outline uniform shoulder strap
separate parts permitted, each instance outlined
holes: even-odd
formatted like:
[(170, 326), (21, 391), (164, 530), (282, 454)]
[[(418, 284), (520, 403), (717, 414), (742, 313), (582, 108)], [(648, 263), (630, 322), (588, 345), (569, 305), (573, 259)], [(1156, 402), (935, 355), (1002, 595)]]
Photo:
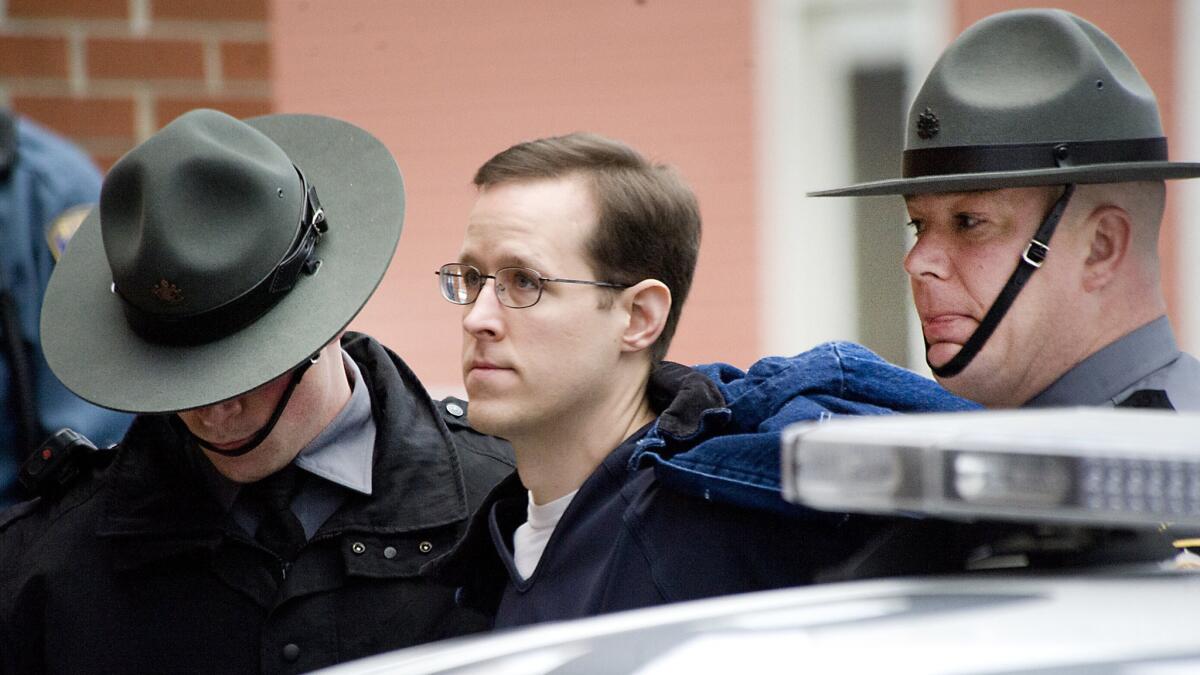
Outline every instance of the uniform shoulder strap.
[(60, 495), (83, 474), (104, 465), (112, 456), (113, 452), (99, 450), (84, 436), (70, 429), (61, 429), (40, 444), (23, 464), (19, 473), (19, 480), (29, 496), (52, 497)]
[(1116, 403), (1115, 407), (1122, 408), (1139, 408), (1156, 409), (1175, 410), (1165, 390), (1154, 390), (1146, 389), (1144, 390), (1136, 390), (1126, 398), (1120, 402)]

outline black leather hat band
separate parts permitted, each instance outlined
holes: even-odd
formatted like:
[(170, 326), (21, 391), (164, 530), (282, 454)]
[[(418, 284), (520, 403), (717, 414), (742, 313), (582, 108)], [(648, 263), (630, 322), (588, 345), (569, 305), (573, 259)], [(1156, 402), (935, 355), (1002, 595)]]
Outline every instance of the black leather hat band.
[(233, 300), (212, 309), (188, 315), (166, 315), (147, 312), (128, 301), (114, 283), (113, 292), (121, 298), (125, 317), (132, 330), (146, 340), (160, 344), (183, 345), (203, 344), (229, 335), (252, 323), (272, 308), (294, 287), (302, 274), (315, 274), (321, 262), (313, 254), (321, 237), (329, 227), (315, 189), (297, 169), (306, 197), (297, 235), (287, 253), (270, 274), (256, 285)]
[(1167, 161), (1167, 139), (1163, 137), (1137, 139), (1019, 144), (977, 145), (914, 149), (904, 151), (902, 170), (904, 178), (1002, 172), (1135, 162)]

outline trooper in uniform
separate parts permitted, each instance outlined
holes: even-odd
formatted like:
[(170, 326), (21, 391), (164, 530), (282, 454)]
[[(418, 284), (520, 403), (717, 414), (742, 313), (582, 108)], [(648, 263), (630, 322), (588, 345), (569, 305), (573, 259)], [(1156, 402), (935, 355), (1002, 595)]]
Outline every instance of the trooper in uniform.
[(50, 281), (42, 316), (42, 339), (49, 364), (69, 388), (95, 404), (139, 414), (123, 441), (110, 453), (46, 446), (24, 470), (44, 495), (14, 508), (0, 522), (0, 670), (7, 672), (296, 672), (487, 627), (485, 618), (456, 606), (453, 590), (433, 583), (419, 569), (455, 543), (476, 503), (512, 468), (509, 446), (468, 428), (462, 401), (433, 401), (403, 361), (376, 341), (344, 330), (379, 285), (400, 236), (404, 205), (402, 177), (383, 144), (351, 124), (316, 115), (276, 115), (241, 121), (209, 109), (184, 114), (122, 158), (104, 180), (99, 209), (86, 218)]
[(1104, 405), (1200, 409), (1200, 362), (1177, 348), (1160, 286), (1158, 238), (1165, 197), (1164, 180), (1200, 176), (1200, 164), (1171, 162), (1153, 92), (1118, 45), (1091, 23), (1065, 11), (1037, 9), (1005, 12), (984, 19), (963, 32), (940, 57), (912, 105), (907, 123), (902, 177), (810, 194), (814, 196), (904, 195), (917, 242), (904, 260), (927, 347), (926, 358), (938, 381), (950, 391), (990, 407)]
[(132, 417), (90, 405), (67, 390), (50, 371), (40, 348), (38, 322), (43, 294), (54, 265), (70, 237), (98, 197), (101, 178), (90, 160), (76, 147), (32, 122), (0, 109), (0, 508), (19, 498), (17, 477), (20, 464), (49, 431), (70, 425), (102, 444), (116, 443), (127, 428)]

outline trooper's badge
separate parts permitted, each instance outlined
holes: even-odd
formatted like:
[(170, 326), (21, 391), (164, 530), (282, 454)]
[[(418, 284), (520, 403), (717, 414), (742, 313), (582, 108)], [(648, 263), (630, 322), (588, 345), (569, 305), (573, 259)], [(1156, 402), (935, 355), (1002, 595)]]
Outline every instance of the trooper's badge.
[(183, 300), (183, 296), (182, 292), (175, 284), (171, 283), (165, 279), (161, 279), (150, 291), (160, 301), (167, 304), (177, 304)]
[(95, 204), (82, 204), (70, 208), (62, 212), (45, 229), (46, 242), (56, 263), (65, 251), (70, 240)]
[(917, 135), (922, 139), (929, 139), (935, 136), (940, 130), (940, 123), (936, 114), (927, 106), (918, 117), (916, 125), (917, 129)]

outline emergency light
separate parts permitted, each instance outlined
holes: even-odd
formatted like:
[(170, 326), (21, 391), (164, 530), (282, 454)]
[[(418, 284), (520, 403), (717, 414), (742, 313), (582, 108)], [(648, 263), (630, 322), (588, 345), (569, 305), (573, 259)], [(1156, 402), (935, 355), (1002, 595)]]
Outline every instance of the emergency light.
[(823, 510), (894, 514), (906, 512), (966, 520), (987, 519), (1153, 527), (1163, 523), (1200, 527), (1200, 415), (1156, 410), (1073, 408), (1048, 410), (994, 411), (843, 418), (788, 426), (782, 437), (783, 491), (785, 499)]

